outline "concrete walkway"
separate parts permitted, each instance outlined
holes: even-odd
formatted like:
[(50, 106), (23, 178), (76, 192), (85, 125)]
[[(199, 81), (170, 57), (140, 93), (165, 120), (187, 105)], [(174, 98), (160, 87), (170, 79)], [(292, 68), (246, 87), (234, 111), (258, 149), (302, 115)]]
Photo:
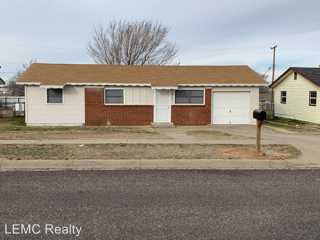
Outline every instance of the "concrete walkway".
[(316, 164), (305, 163), (297, 160), (256, 160), (236, 159), (232, 160), (226, 159), (161, 159), (154, 160), (148, 159), (141, 159), (137, 160), (0, 160), (0, 171), (15, 171), (19, 170), (24, 171), (35, 171), (58, 170), (121, 170), (136, 169), (134, 170), (143, 169), (226, 169), (239, 169), (248, 170), (253, 169), (257, 170), (276, 169), (320, 169), (320, 163)]
[[(235, 160), (217, 159), (213, 160), (203, 159), (182, 159), (176, 160), (172, 159), (148, 160), (150, 159), (133, 160), (38, 160), (0, 160), (0, 170), (4, 171), (9, 170), (43, 170), (50, 169), (54, 170), (69, 169), (99, 169), (103, 170), (126, 169), (283, 169), (320, 168), (320, 135), (300, 133), (293, 133), (282, 129), (277, 130), (266, 127), (263, 130), (263, 144), (290, 144), (298, 148), (302, 153), (297, 159), (281, 160)], [(195, 143), (200, 144), (255, 144), (255, 126), (225, 126), (220, 126), (193, 128), (204, 130), (215, 130), (231, 134), (237, 136), (243, 136), (240, 138), (203, 138), (187, 135), (185, 132), (191, 128), (176, 128), (158, 129), (168, 138), (132, 139), (133, 138), (117, 139), (64, 139), (30, 140), (0, 140), (0, 144), (105, 144), (109, 143), (144, 144), (191, 144)]]

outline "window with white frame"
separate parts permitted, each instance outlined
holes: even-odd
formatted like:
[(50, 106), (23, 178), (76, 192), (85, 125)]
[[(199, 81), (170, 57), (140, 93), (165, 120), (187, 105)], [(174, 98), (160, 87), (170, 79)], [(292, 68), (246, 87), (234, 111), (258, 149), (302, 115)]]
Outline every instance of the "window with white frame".
[(49, 88), (47, 90), (47, 103), (53, 103), (55, 104), (59, 103), (63, 103), (63, 89), (59, 89)]
[(286, 104), (287, 102), (287, 92), (285, 91), (281, 91), (281, 99), (280, 100), (281, 104)]
[(309, 106), (316, 106), (317, 104), (317, 92), (315, 91), (310, 91), (309, 94)]
[(202, 89), (196, 89), (198, 90), (191, 89), (185, 90), (187, 89), (178, 89), (180, 90), (175, 90), (175, 104), (204, 104), (204, 90)]
[(113, 88), (106, 88), (104, 98), (105, 104), (124, 104), (124, 91), (123, 89)]

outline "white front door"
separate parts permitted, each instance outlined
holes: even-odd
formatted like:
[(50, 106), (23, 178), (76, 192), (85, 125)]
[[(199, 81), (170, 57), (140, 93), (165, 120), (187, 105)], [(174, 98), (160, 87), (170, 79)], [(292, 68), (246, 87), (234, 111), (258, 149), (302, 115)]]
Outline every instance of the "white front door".
[(214, 92), (212, 100), (212, 124), (250, 124), (250, 92)]
[(170, 90), (165, 89), (157, 90), (159, 89), (155, 90), (155, 104), (154, 109), (155, 113), (154, 114), (156, 123), (170, 123), (171, 121), (171, 103)]

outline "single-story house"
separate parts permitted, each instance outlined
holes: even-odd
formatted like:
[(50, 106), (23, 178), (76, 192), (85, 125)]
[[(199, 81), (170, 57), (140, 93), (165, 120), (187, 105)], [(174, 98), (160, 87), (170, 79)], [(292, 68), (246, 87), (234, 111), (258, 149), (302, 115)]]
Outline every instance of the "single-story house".
[(156, 65), (134, 66), (95, 64), (52, 64), (34, 63), (19, 77), (18, 84), (25, 85), (25, 119), (27, 125), (62, 125), (66, 126), (79, 125), (138, 125), (161, 124), (189, 125), (226, 124), (253, 124), (252, 111), (259, 107), (259, 87), (266, 85), (265, 81), (254, 71), (247, 66), (162, 66)]
[(320, 90), (320, 68), (292, 67), (290, 67), (275, 81), (270, 85), (273, 89), (274, 101), (274, 108), (275, 116), (280, 117), (316, 123), (320, 123), (320, 105), (317, 100), (318, 98), (318, 93)]

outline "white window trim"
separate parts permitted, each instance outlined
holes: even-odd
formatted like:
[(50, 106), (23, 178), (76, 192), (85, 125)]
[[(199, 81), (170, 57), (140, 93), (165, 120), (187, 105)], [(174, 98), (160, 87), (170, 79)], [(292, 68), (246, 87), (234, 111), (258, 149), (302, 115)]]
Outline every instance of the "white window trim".
[[(283, 104), (287, 104), (287, 98), (288, 96), (287, 91), (280, 91), (280, 103)], [(285, 92), (286, 95), (285, 96), (286, 101), (284, 102), (282, 101), (283, 95), (282, 97), (282, 92)]]
[[(64, 89), (62, 88), (45, 88), (45, 94), (46, 104), (51, 105), (60, 105), (64, 104)], [(47, 97), (48, 90), (49, 90), (51, 89), (61, 89), (62, 91), (62, 102), (60, 103), (48, 103), (48, 95)]]
[[(315, 107), (316, 105), (317, 107), (317, 99), (318, 95), (317, 91), (309, 91), (309, 106)], [(316, 93), (316, 97), (311, 97), (311, 92), (315, 92)], [(316, 103), (315, 104), (311, 104), (311, 99), (315, 99)]]
[[(103, 102), (104, 100), (104, 105), (113, 106), (119, 106), (126, 105), (125, 102), (126, 104), (125, 93), (125, 88), (113, 87), (107, 87), (103, 88), (104, 93), (103, 95), (104, 97)], [(123, 92), (123, 103), (106, 103), (106, 97), (105, 99), (106, 90), (122, 90)]]
[[(179, 88), (173, 91), (173, 105), (182, 106), (205, 106), (206, 104), (206, 98), (205, 93), (206, 89), (204, 88)], [(203, 103), (176, 103), (175, 100), (176, 100), (175, 95), (175, 91), (178, 90), (202, 90), (203, 92)]]

